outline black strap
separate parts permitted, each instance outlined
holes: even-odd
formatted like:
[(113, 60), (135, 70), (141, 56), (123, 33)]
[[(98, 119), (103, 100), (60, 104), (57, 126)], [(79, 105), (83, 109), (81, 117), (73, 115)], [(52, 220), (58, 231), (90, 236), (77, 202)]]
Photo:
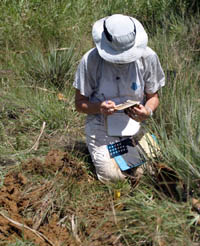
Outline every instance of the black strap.
[(106, 27), (106, 20), (104, 20), (104, 25), (103, 23), (104, 31), (105, 35), (108, 40), (108, 41), (112, 42), (112, 36), (108, 31)]
[[(112, 42), (113, 38), (112, 36), (107, 29), (106, 24), (106, 20), (105, 18), (103, 26), (105, 35), (108, 41)], [(129, 17), (132, 22), (133, 22), (134, 26), (134, 32), (133, 30), (135, 36), (136, 34), (136, 27), (134, 22), (131, 17)]]

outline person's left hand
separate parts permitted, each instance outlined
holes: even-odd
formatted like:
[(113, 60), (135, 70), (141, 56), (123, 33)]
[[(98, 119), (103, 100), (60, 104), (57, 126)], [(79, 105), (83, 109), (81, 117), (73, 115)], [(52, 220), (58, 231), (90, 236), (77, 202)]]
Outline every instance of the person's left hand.
[(137, 106), (130, 107), (124, 110), (124, 111), (128, 116), (136, 121), (141, 122), (145, 120), (150, 116), (150, 112), (141, 104), (140, 104)]

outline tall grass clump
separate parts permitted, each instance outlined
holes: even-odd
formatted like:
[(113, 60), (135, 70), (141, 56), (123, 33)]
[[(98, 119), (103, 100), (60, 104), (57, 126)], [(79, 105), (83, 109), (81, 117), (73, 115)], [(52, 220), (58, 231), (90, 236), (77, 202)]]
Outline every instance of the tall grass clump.
[(75, 52), (73, 46), (70, 47), (63, 50), (54, 47), (50, 47), (49, 51), (45, 53), (37, 49), (35, 50), (33, 49), (23, 56), (24, 65), (25, 67), (24, 71), (25, 75), (25, 79), (32, 84), (37, 85), (42, 85), (45, 87), (51, 86), (55, 86), (55, 88), (62, 89), (68, 84), (69, 85), (71, 79), (73, 78), (75, 61)]
[[(153, 47), (157, 50), (160, 55), (163, 66), (166, 73), (166, 86), (161, 92), (160, 98), (161, 102), (157, 114), (158, 117), (154, 123), (154, 126), (159, 137), (160, 144), (165, 162), (179, 173), (186, 183), (193, 187), (198, 192), (200, 173), (200, 147), (200, 126), (199, 122), (200, 116), (200, 100), (199, 91), (200, 87), (199, 80), (200, 76), (199, 69), (200, 65), (198, 48), (199, 44), (199, 26), (195, 19), (191, 22), (177, 21), (171, 24), (172, 28), (167, 33), (167, 35), (160, 30), (157, 35), (152, 40)], [(162, 40), (162, 44), (156, 41), (155, 39)]]

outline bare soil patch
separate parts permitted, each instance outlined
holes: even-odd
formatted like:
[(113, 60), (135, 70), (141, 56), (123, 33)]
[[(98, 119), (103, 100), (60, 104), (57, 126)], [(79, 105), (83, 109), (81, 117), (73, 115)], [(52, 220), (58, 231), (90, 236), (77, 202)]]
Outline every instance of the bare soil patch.
[[(66, 245), (90, 245), (94, 246), (103, 245), (122, 245), (116, 234), (115, 224), (113, 218), (106, 221), (100, 230), (96, 229), (107, 211), (111, 211), (110, 200), (103, 198), (106, 202), (93, 205), (89, 207), (90, 213), (86, 214), (83, 207), (76, 208), (76, 215), (80, 218), (86, 218), (88, 222), (87, 225), (83, 224), (81, 230), (77, 229), (76, 218), (74, 215), (75, 209), (72, 207), (65, 208), (62, 213), (57, 202), (57, 184), (63, 181), (63, 189), (73, 182), (80, 184), (84, 182), (96, 182), (92, 176), (91, 178), (83, 167), (83, 164), (71, 158), (68, 153), (57, 150), (52, 150), (47, 155), (44, 161), (36, 159), (29, 160), (22, 164), (22, 170), (11, 170), (4, 178), (3, 185), (0, 190), (0, 204), (1, 208), (0, 217), (0, 245), (6, 245), (11, 242), (15, 242), (17, 238), (29, 240), (40, 246), (47, 246), (52, 245), (57, 246)], [(38, 177), (42, 177), (33, 181), (32, 176)], [(87, 237), (91, 238), (87, 243)]]

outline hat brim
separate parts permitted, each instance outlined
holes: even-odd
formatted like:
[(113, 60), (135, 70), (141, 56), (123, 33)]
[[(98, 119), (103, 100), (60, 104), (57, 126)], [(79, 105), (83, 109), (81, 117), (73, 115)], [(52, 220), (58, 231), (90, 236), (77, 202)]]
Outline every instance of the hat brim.
[(130, 17), (134, 21), (136, 28), (136, 33), (135, 42), (134, 46), (127, 50), (120, 52), (112, 48), (108, 43), (109, 42), (104, 34), (103, 25), (105, 18), (98, 20), (93, 26), (92, 35), (98, 51), (100, 56), (105, 60), (112, 63), (123, 64), (132, 62), (142, 57), (143, 54), (147, 46), (148, 41), (148, 37), (142, 25), (139, 21), (134, 18)]

